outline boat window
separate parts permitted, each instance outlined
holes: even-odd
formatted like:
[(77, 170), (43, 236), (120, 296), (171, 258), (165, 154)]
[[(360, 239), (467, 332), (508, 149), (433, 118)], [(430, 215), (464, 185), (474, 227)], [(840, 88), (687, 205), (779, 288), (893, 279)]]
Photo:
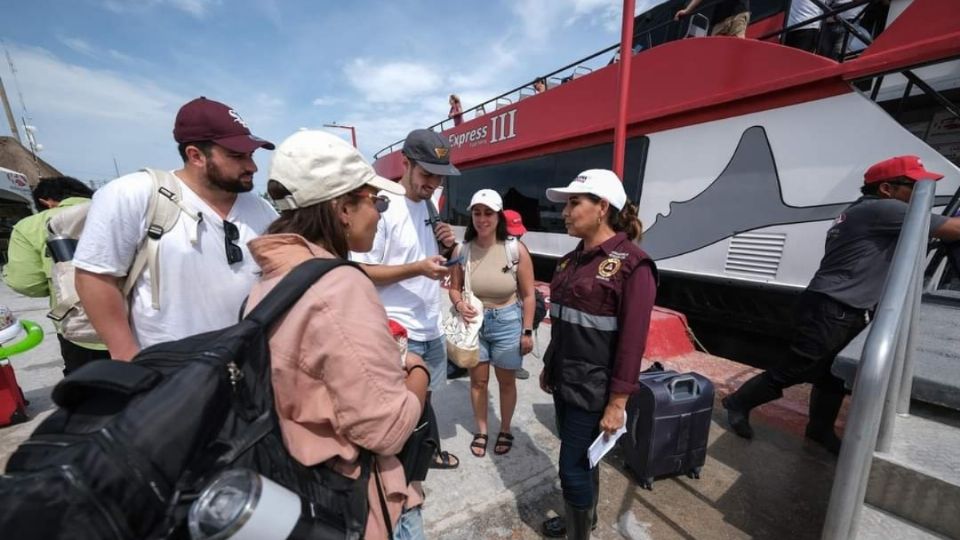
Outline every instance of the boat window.
[[(445, 202), (441, 211), (443, 218), (453, 225), (465, 226), (470, 218), (467, 208), (471, 197), (477, 190), (486, 188), (496, 190), (503, 198), (505, 208), (515, 210), (521, 214), (525, 227), (530, 231), (564, 233), (565, 229), (561, 215), (563, 205), (549, 202), (544, 195), (548, 187), (566, 186), (578, 173), (591, 168), (609, 168), (613, 157), (612, 143), (595, 146), (550, 154), (501, 164), (462, 170), (462, 176), (447, 178)], [(630, 201), (638, 201), (641, 194), (643, 172), (649, 140), (644, 136), (629, 139), (626, 146), (625, 171), (625, 188)]]

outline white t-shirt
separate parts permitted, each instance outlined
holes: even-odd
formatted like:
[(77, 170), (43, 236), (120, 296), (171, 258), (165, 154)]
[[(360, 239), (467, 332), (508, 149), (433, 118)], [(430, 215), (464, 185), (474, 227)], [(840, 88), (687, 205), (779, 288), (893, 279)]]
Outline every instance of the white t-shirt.
[[(787, 27), (823, 14), (822, 9), (810, 0), (792, 0)], [(820, 28), (822, 21), (818, 21), (803, 26), (794, 30), (807, 29), (816, 29)]]
[[(247, 247), (247, 242), (264, 232), (277, 215), (270, 204), (252, 192), (239, 194), (227, 217), (239, 230), (238, 244), (243, 252), (243, 261), (231, 265), (227, 263), (223, 222), (216, 212), (180, 180), (183, 203), (202, 216), (199, 224), (182, 211), (173, 229), (162, 236), (159, 246), (160, 290), (160, 310), (153, 309), (151, 298), (151, 272), (146, 268), (131, 292), (129, 319), (136, 339), (142, 348), (156, 344), (226, 327), (237, 322), (240, 306), (256, 279), (259, 269)], [(74, 259), (75, 267), (95, 273), (121, 277), (127, 274), (135, 258), (137, 249), (146, 235), (146, 215), (153, 184), (147, 172), (137, 172), (118, 178), (96, 191)]]
[[(381, 215), (372, 251), (365, 253), (350, 252), (350, 259), (360, 263), (374, 265), (401, 265), (416, 262), (439, 253), (432, 227), (426, 222), (429, 218), (426, 201), (414, 202), (403, 195), (380, 192), (390, 198), (389, 209)], [(442, 336), (440, 310), (440, 282), (421, 275), (388, 285), (376, 287), (389, 317), (406, 327), (409, 338), (418, 341), (429, 341)]]

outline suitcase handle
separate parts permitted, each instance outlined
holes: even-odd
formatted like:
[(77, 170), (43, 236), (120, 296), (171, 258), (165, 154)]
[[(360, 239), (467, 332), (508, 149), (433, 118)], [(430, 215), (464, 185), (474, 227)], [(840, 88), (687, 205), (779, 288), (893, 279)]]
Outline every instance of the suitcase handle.
[(676, 399), (677, 387), (680, 386), (681, 388), (685, 387), (689, 388), (689, 397), (696, 397), (700, 395), (701, 389), (695, 377), (688, 375), (683, 375), (674, 378), (668, 385), (669, 392), (672, 398)]

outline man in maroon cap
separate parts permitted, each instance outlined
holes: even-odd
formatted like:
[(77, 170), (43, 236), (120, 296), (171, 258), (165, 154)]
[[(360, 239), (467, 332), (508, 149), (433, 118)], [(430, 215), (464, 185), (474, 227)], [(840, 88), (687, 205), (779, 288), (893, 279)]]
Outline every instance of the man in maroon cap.
[[(74, 258), (77, 292), (90, 320), (114, 359), (129, 360), (143, 347), (233, 325), (259, 269), (247, 248), (247, 242), (265, 231), (277, 215), (271, 205), (251, 191), (256, 167), (252, 155), (257, 148), (275, 149), (273, 144), (253, 135), (240, 115), (228, 106), (201, 96), (180, 107), (173, 132), (184, 167), (172, 172), (142, 170), (113, 180), (95, 194)], [(141, 270), (141, 252), (152, 249), (149, 263)], [(157, 225), (164, 214), (175, 216), (164, 221), (166, 228)]]
[[(869, 315), (879, 302), (915, 182), (922, 180), (939, 180), (943, 175), (926, 170), (917, 156), (899, 156), (882, 161), (870, 167), (865, 174), (861, 197), (839, 215), (827, 234), (824, 256), (814, 277), (799, 299), (794, 324), (795, 332), (785, 356), (771, 369), (752, 378), (722, 402), (728, 413), (728, 420), (734, 432), (742, 437), (752, 438), (753, 431), (749, 423), (749, 412), (753, 408), (781, 397), (783, 389), (804, 382), (813, 382), (809, 408), (809, 422), (804, 435), (835, 454), (839, 452), (841, 441), (834, 431), (834, 424), (844, 397), (844, 384), (829, 372), (835, 356), (862, 331), (869, 321)], [(960, 218), (932, 214), (930, 225), (930, 236), (949, 241), (960, 240)]]

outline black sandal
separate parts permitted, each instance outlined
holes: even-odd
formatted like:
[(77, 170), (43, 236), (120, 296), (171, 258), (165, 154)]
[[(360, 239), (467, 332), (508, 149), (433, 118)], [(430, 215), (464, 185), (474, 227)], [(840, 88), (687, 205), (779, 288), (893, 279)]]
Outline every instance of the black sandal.
[(458, 467), (460, 463), (458, 457), (446, 451), (442, 451), (435, 454), (435, 458), (431, 463), (430, 468), (435, 469), (454, 469)]
[[(488, 440), (488, 435), (484, 433), (478, 433), (473, 435), (473, 440), (470, 446), (471, 454), (478, 458), (485, 457)], [(482, 454), (474, 450), (475, 449), (482, 451)]]
[(508, 453), (512, 448), (514, 437), (511, 433), (500, 432), (497, 437), (494, 449), (494, 453), (498, 455), (503, 455)]

